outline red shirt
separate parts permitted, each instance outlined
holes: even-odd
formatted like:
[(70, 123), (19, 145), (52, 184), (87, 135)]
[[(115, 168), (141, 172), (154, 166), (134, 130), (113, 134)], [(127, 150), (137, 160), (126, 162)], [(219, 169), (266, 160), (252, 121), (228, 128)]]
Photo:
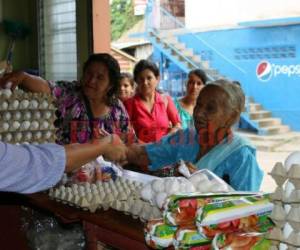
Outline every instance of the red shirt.
[[(170, 96), (164, 95), (164, 97), (156, 91), (155, 97), (155, 101), (151, 113), (147, 110), (141, 99), (139, 95), (136, 94), (135, 96), (125, 101), (125, 106), (127, 110), (132, 124), (137, 136), (141, 141), (146, 142), (154, 142), (158, 140), (169, 132), (170, 127), (171, 123), (173, 126), (180, 123), (180, 118), (177, 110), (175, 106), (173, 101)], [(166, 97), (166, 100), (162, 99)]]

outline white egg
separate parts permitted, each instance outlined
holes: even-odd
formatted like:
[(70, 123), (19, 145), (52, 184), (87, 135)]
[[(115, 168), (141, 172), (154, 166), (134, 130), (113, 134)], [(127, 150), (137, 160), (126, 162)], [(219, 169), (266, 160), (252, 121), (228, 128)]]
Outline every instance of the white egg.
[(32, 116), (30, 111), (25, 111), (23, 115), (23, 118), (26, 120), (31, 120), (31, 118)]
[(14, 111), (13, 118), (16, 120), (20, 120), (22, 116), (22, 113), (20, 111), (16, 111), (15, 113)]
[(38, 140), (42, 138), (42, 133), (40, 131), (36, 131), (38, 132), (35, 132), (33, 138), (36, 140)]
[(10, 120), (12, 116), (10, 112), (4, 112), (3, 114), (3, 118), (5, 121), (9, 121)]
[(141, 191), (141, 196), (144, 200), (149, 201), (151, 201), (153, 194), (150, 182), (149, 184), (145, 185)]
[(7, 110), (8, 108), (8, 102), (7, 101), (3, 101), (1, 105), (1, 109), (3, 110)]
[(43, 114), (43, 118), (46, 119), (50, 119), (52, 114), (50, 111), (44, 111)]
[(30, 126), (30, 122), (28, 121), (23, 121), (21, 125), (21, 129), (24, 130), (28, 130)]
[(198, 182), (196, 190), (203, 193), (207, 193), (211, 192), (211, 182), (207, 180), (208, 181), (204, 181)]
[(41, 125), (41, 129), (48, 129), (49, 127), (49, 122), (47, 121), (42, 121)]
[(205, 174), (201, 173), (197, 173), (193, 175), (188, 179), (193, 182), (196, 181), (194, 182), (207, 181), (208, 179), (208, 178)]
[(6, 135), (5, 133), (5, 141), (8, 142), (12, 141), (12, 137), (13, 138), (11, 133), (7, 133)]
[(196, 186), (198, 182), (198, 179), (196, 175), (194, 175), (190, 177), (189, 180), (194, 186)]
[(30, 125), (30, 129), (35, 130), (39, 128), (39, 122), (37, 121), (32, 121)]
[(39, 111), (34, 111), (33, 114), (33, 118), (38, 120), (39, 119), (41, 118), (41, 112)]
[(12, 124), (12, 128), (15, 130), (19, 129), (20, 127), (20, 123), (18, 121), (14, 121)]
[(38, 107), (38, 101), (36, 100), (31, 100), (30, 103), (29, 107), (32, 109), (37, 109)]
[(153, 180), (152, 183), (152, 188), (154, 192), (159, 193), (164, 191), (165, 189), (165, 187), (163, 179), (155, 179), (157, 180)]
[(45, 131), (47, 132), (43, 132), (43, 138), (46, 139), (50, 139), (52, 134), (50, 131)]
[(179, 181), (178, 181), (174, 178), (168, 187), (167, 189), (166, 187), (166, 192), (169, 194), (173, 194), (177, 193), (180, 189), (180, 185)]
[(40, 103), (40, 108), (43, 109), (47, 109), (49, 105), (48, 101), (44, 100)]
[(32, 138), (32, 133), (28, 131), (29, 132), (25, 132), (24, 137), (24, 138), (26, 141), (30, 141)]
[(170, 187), (173, 182), (173, 179), (176, 177), (166, 177), (168, 178), (164, 178), (164, 180), (165, 190), (166, 190)]
[(14, 100), (9, 104), (9, 108), (13, 110), (17, 109), (19, 106), (19, 101), (18, 100)]
[(163, 192), (157, 194), (155, 199), (156, 201), (157, 206), (160, 208), (162, 208), (165, 201), (167, 197), (167, 193)]
[(23, 136), (24, 135), (20, 132), (16, 132), (18, 133), (15, 133), (14, 138), (15, 141), (21, 141), (21, 140)]
[(284, 164), (286, 171), (289, 171), (290, 167), (294, 164), (300, 164), (300, 151), (294, 151), (296, 152), (292, 152), (286, 159)]
[(187, 183), (185, 186), (185, 188), (183, 192), (192, 193), (190, 192), (195, 192), (196, 190), (195, 186), (190, 183)]
[(30, 104), (28, 100), (22, 100), (20, 104), (20, 108), (23, 109), (27, 109), (29, 107), (29, 103)]
[(2, 125), (2, 129), (3, 131), (7, 131), (9, 128), (9, 123), (8, 122), (4, 122)]
[(12, 91), (9, 89), (3, 89), (2, 91), (2, 95), (7, 98), (10, 98), (11, 94), (12, 96)]
[(211, 188), (211, 192), (216, 193), (224, 193), (228, 192), (228, 188), (226, 184), (221, 184), (220, 183), (213, 185), (212, 183)]

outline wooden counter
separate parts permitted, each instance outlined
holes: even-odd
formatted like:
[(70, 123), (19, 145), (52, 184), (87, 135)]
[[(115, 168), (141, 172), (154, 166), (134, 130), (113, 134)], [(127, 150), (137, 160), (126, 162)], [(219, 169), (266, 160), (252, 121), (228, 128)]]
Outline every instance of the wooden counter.
[(57, 217), (64, 223), (78, 222), (82, 222), (86, 233), (88, 249), (92, 250), (97, 249), (97, 241), (103, 242), (119, 249), (124, 249), (137, 250), (148, 249), (144, 241), (143, 224), (138, 220), (133, 219), (132, 217), (111, 209), (107, 211), (100, 210), (95, 213), (88, 212), (51, 200), (45, 193), (36, 193), (28, 196), (28, 201), (31, 206), (53, 213)]

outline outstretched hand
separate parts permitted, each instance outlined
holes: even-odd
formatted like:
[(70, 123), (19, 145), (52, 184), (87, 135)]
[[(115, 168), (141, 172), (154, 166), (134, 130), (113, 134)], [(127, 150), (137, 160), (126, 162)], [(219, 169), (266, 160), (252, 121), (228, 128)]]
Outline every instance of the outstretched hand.
[(107, 142), (105, 149), (104, 147), (103, 153), (103, 157), (108, 160), (115, 162), (118, 164), (123, 165), (127, 163), (127, 148), (125, 144), (122, 141), (119, 136), (115, 134), (112, 134), (107, 136), (100, 140), (108, 141)]

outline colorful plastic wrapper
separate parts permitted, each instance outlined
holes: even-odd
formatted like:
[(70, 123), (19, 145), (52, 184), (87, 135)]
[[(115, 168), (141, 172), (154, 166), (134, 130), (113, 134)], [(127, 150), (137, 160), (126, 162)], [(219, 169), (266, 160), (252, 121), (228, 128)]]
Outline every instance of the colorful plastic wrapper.
[(233, 199), (210, 203), (198, 209), (197, 214), (197, 219), (196, 224), (199, 232), (201, 232), (211, 239), (218, 233), (227, 233), (239, 231), (247, 232), (251, 231), (260, 232), (266, 232), (272, 229), (274, 225), (269, 217), (272, 211), (273, 204), (269, 202), (269, 195), (254, 195), (252, 196), (246, 196)]
[(231, 193), (208, 194), (198, 193), (190, 193), (171, 195), (166, 201), (164, 208), (164, 218), (166, 223), (172, 225), (195, 225), (196, 217), (197, 210), (202, 207), (209, 203), (220, 202), (225, 200), (232, 199), (235, 197), (239, 197), (242, 195), (250, 195), (254, 193), (240, 192), (233, 192)]
[(213, 240), (212, 247), (213, 250), (267, 250), (271, 249), (271, 244), (270, 240), (266, 239), (263, 234), (254, 232), (250, 233), (244, 233), (234, 232), (232, 233), (224, 233), (216, 235)]
[(154, 249), (161, 249), (166, 248), (170, 246), (172, 246), (174, 237), (175, 237), (175, 233), (177, 229), (177, 227), (168, 225), (164, 223), (165, 222), (161, 219), (156, 219), (158, 220), (150, 220), (145, 227), (144, 232), (145, 230), (145, 240), (148, 246), (149, 246)]
[(176, 233), (175, 239), (174, 239), (173, 243), (175, 250), (209, 250), (211, 245), (211, 240), (206, 237), (202, 234), (198, 232), (196, 227), (190, 227), (186, 228), (179, 228)]
[(86, 164), (83, 166), (77, 171), (71, 174), (70, 182), (73, 183), (83, 183), (87, 182), (89, 183), (93, 183), (97, 181), (101, 181), (105, 182), (111, 180), (115, 180), (117, 176), (117, 174), (115, 170), (115, 168), (113, 168), (113, 163), (105, 161), (104, 161), (102, 157), (100, 157), (96, 160)]

